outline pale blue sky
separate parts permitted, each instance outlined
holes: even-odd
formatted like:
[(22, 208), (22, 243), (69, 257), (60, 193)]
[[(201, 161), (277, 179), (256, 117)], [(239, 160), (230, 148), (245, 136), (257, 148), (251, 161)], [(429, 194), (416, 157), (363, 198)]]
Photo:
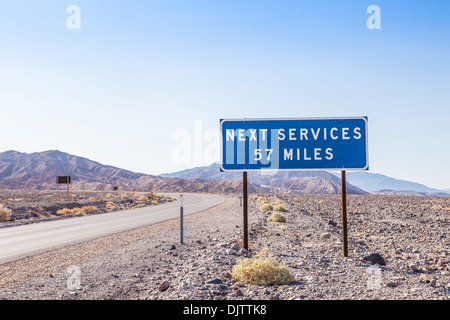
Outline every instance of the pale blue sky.
[[(349, 116), (369, 116), (369, 171), (418, 182), (440, 189), (450, 188), (448, 168), (450, 132), (450, 1), (272, 1), (250, 0), (66, 1), (32, 1), (2, 0), (0, 4), (0, 104), (2, 117), (0, 151), (12, 149), (27, 153), (55, 149), (134, 171), (155, 174), (174, 171), (207, 163), (175, 164), (170, 156), (176, 144), (170, 137), (181, 128), (194, 135), (195, 121), (201, 121), (203, 130), (219, 129), (219, 118), (259, 118)], [(366, 8), (373, 3), (381, 8), (381, 30), (368, 30)], [(77, 5), (81, 10), (81, 30), (69, 30), (66, 26), (68, 5)]]

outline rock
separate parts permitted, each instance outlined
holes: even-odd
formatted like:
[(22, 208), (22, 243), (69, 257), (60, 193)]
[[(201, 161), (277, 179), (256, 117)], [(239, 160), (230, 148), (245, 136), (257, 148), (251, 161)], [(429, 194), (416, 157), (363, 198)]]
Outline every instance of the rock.
[(388, 287), (393, 288), (398, 286), (400, 284), (397, 282), (390, 282), (385, 285)]
[(221, 279), (217, 278), (212, 280), (211, 280), (206, 283), (215, 284), (222, 284), (223, 282)]
[(419, 268), (417, 263), (413, 263), (409, 265), (409, 270), (410, 268), (413, 272), (418, 273), (424, 273), (425, 271), (423, 269)]
[(384, 266), (386, 265), (386, 263), (384, 259), (381, 255), (377, 253), (373, 253), (368, 256), (363, 258), (363, 260), (365, 260), (371, 262), (372, 264), (376, 264)]
[(167, 280), (165, 281), (159, 286), (158, 290), (162, 292), (167, 290), (170, 286), (170, 284)]
[(236, 289), (235, 295), (239, 297), (245, 296), (244, 295), (242, 291), (238, 289), (237, 291)]
[(431, 280), (430, 285), (433, 287), (437, 287), (438, 286), (437, 281), (435, 278)]
[(231, 249), (226, 249), (225, 252), (227, 255), (234, 255), (235, 253), (235, 251)]
[(175, 250), (176, 248), (176, 246), (174, 245), (172, 245), (169, 250)]
[(337, 223), (332, 220), (331, 220), (327, 223), (330, 225), (334, 227), (338, 226), (337, 225)]
[(330, 237), (330, 233), (322, 233), (320, 236), (321, 239), (329, 239)]

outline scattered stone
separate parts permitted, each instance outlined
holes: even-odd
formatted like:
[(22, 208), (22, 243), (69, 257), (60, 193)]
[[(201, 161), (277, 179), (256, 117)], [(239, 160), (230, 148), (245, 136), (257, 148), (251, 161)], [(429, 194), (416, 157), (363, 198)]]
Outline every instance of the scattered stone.
[(370, 262), (373, 264), (377, 264), (383, 266), (387, 265), (384, 259), (381, 255), (377, 253), (373, 253), (368, 256), (363, 258), (363, 260)]
[(165, 281), (159, 286), (158, 290), (162, 292), (166, 291), (168, 288), (169, 290), (170, 284), (167, 280)]
[(398, 286), (400, 284), (397, 282), (390, 282), (385, 285), (388, 287), (393, 288)]
[(211, 280), (206, 283), (215, 284), (222, 284), (223, 282), (221, 279), (217, 278), (212, 280)]
[(238, 289), (239, 290), (236, 290), (235, 294), (237, 297), (241, 297), (244, 296), (243, 292), (242, 291)]
[(330, 233), (329, 233), (325, 232), (327, 233), (322, 233), (320, 236), (321, 239), (329, 239), (330, 237)]

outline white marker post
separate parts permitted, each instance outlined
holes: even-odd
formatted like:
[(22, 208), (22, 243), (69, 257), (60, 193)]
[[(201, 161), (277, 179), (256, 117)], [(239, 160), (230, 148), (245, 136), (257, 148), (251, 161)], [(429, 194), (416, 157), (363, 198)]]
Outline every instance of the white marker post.
[(183, 244), (183, 195), (180, 195), (180, 243)]

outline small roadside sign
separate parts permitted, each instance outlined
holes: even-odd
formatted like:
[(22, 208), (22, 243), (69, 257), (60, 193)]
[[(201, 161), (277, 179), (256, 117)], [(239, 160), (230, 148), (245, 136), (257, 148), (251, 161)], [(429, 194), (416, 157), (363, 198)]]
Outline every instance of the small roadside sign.
[(58, 176), (56, 177), (57, 189), (57, 201), (59, 201), (59, 184), (66, 184), (67, 186), (67, 201), (69, 201), (69, 185), (71, 182), (71, 177), (69, 176)]

